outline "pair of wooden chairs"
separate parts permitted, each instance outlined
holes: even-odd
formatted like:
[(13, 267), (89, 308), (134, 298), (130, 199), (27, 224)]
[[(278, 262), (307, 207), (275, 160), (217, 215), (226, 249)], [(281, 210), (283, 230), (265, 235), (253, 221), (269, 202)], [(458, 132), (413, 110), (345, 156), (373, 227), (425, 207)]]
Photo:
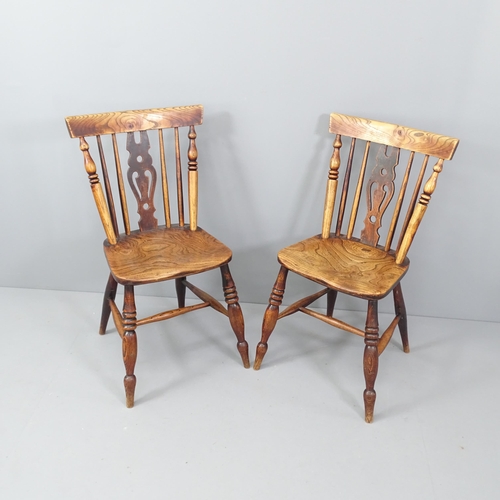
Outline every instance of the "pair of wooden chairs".
[[(170, 318), (208, 306), (227, 316), (237, 339), (237, 347), (245, 367), (249, 367), (248, 345), (244, 333), (244, 322), (235, 285), (228, 266), (232, 256), (231, 250), (198, 226), (198, 157), (195, 127), (202, 124), (203, 110), (201, 105), (67, 117), (66, 121), (71, 137), (78, 138), (95, 202), (105, 231), (104, 251), (111, 272), (105, 289), (99, 333), (104, 335), (110, 314), (122, 339), (127, 407), (133, 407), (136, 381), (134, 371), (137, 354), (136, 328), (141, 325)], [(328, 177), (321, 234), (281, 250), (277, 257), (281, 265), (264, 317), (261, 340), (257, 347), (254, 369), (259, 369), (268, 347), (268, 340), (278, 320), (297, 312), (303, 312), (336, 327), (364, 338), (365, 421), (372, 422), (376, 394), (374, 388), (379, 359), (397, 326), (401, 334), (404, 352), (409, 352), (406, 312), (400, 282), (410, 266), (407, 253), (433, 193), (445, 160), (451, 159), (458, 144), (457, 139), (386, 123), (333, 113), (330, 118), (330, 132), (335, 135)], [(165, 281), (175, 280), (178, 308), (137, 320), (134, 293), (136, 285)], [(338, 292), (368, 300), (368, 312), (364, 331), (332, 317)], [(279, 311), (289, 270), (319, 284), (325, 288)], [(226, 306), (188, 281), (187, 277), (216, 268), (220, 269)], [(393, 292), (396, 317), (380, 337), (377, 310), (378, 301)], [(187, 203), (189, 218), (185, 220), (181, 146), (183, 139), (187, 142)], [(325, 294), (327, 298), (326, 315), (308, 307)], [(137, 205), (138, 230), (134, 228), (128, 206), (133, 196)], [(121, 312), (115, 302), (118, 283), (124, 286), (124, 306)], [(166, 167), (174, 164), (176, 190), (170, 191)], [(185, 306), (186, 287), (202, 301), (194, 305)], [(405, 156), (406, 167), (400, 180), (396, 180), (396, 167), (401, 161), (400, 156)], [(429, 178), (423, 182), (430, 157), (437, 158)], [(156, 204), (163, 204), (163, 225), (156, 218)], [(340, 166), (345, 165), (341, 192), (337, 195)], [(178, 223), (172, 223), (171, 203), (177, 205)], [(92, 156), (87, 138), (94, 136), (96, 153)], [(123, 148), (128, 152), (126, 173), (122, 169)], [(102, 173), (102, 185), (93, 159), (98, 157)], [(363, 197), (366, 201), (364, 219), (358, 217)], [(417, 156), (421, 156), (421, 167), (415, 172), (412, 168)], [(382, 228), (382, 218), (390, 209), (387, 228)], [(334, 211), (338, 214), (333, 232), (331, 227)], [(158, 136), (152, 145), (148, 131)], [(157, 183), (161, 183), (161, 194), (155, 196)], [(181, 137), (181, 128), (187, 129), (187, 136)], [(119, 211), (115, 204), (116, 192), (119, 199)], [(171, 139), (172, 147), (166, 147), (167, 139)], [(160, 180), (155, 165), (160, 167)], [(153, 163), (152, 153), (159, 159)], [(115, 168), (107, 169), (111, 161)]]

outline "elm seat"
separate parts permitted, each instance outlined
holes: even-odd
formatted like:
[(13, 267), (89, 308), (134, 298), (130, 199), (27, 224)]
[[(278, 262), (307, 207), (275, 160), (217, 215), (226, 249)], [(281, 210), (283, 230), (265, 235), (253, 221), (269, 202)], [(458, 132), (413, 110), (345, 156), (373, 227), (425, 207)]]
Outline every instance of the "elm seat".
[[(196, 274), (218, 268), (231, 260), (232, 254), (230, 249), (198, 226), (194, 232), (187, 227), (173, 226), (167, 230), (164, 226), (144, 232), (132, 231), (130, 235), (119, 236), (116, 244), (112, 245), (106, 240), (104, 244), (104, 251), (111, 273), (117, 282), (123, 285), (134, 285), (153, 283)], [(137, 266), (137, 262), (141, 262), (141, 267)]]
[[(209, 306), (228, 317), (230, 325), (237, 339), (237, 347), (245, 369), (249, 367), (248, 347), (244, 333), (244, 321), (236, 289), (228, 266), (232, 251), (198, 226), (198, 153), (195, 128), (203, 123), (203, 106), (196, 105), (179, 107), (106, 113), (66, 117), (66, 123), (71, 137), (78, 138), (94, 199), (106, 236), (104, 250), (110, 269), (110, 273), (104, 295), (99, 333), (104, 335), (111, 313), (122, 342), (122, 348), (126, 374), (124, 380), (127, 407), (133, 407), (136, 382), (135, 369), (137, 354), (136, 327), (146, 324), (167, 319)], [(137, 318), (134, 291), (135, 286), (174, 279), (179, 307), (144, 318)], [(218, 268), (220, 270), (226, 306), (188, 281), (187, 277)], [(124, 285), (124, 306), (121, 312), (115, 302), (118, 284)], [(186, 289), (190, 290), (201, 302), (185, 306)], [(102, 184), (92, 155), (100, 159)], [(182, 150), (187, 153), (187, 173), (182, 168)], [(136, 215), (128, 206), (134, 198), (137, 206)], [(172, 220), (171, 203), (176, 207), (177, 221)], [(169, 181), (174, 180), (175, 189), (170, 192)], [(155, 196), (157, 183), (161, 186), (161, 193)], [(125, 156), (128, 167), (125, 172), (122, 163)], [(92, 138), (92, 149), (87, 140), (88, 136)], [(161, 210), (157, 213), (156, 204), (161, 205)], [(184, 204), (187, 197), (187, 218)], [(114, 164), (114, 170), (107, 167)], [(187, 176), (187, 190), (184, 185)]]
[(331, 289), (366, 299), (381, 299), (391, 292), (406, 272), (409, 266), (409, 259), (405, 259), (404, 265), (396, 265), (394, 254), (356, 241), (343, 238), (332, 238), (324, 239), (318, 235), (282, 249), (278, 254), (278, 261), (288, 269), (302, 276), (311, 278), (316, 282)]
[[(451, 160), (459, 141), (453, 138), (398, 125), (336, 113), (330, 114), (330, 132), (335, 135), (327, 182), (321, 234), (287, 247), (278, 253), (278, 260), (281, 265), (263, 320), (261, 340), (257, 346), (254, 367), (258, 371), (268, 348), (268, 341), (278, 321), (297, 312), (302, 312), (335, 327), (364, 338), (363, 368), (366, 385), (363, 395), (366, 422), (372, 422), (376, 395), (374, 386), (378, 370), (378, 361), (397, 327), (400, 332), (404, 351), (409, 352), (406, 309), (401, 288), (401, 280), (409, 268), (408, 251), (429, 204), (445, 160)], [(333, 317), (334, 308), (338, 292), (368, 300), (368, 308), (364, 330)], [(289, 270), (325, 287), (317, 292), (295, 302), (280, 312)], [(383, 333), (379, 337), (378, 302), (391, 292), (394, 300), (395, 317)], [(325, 294), (327, 299), (326, 314), (307, 307)], [(430, 157), (437, 158), (427, 182), (423, 183)], [(406, 163), (401, 176), (396, 178), (399, 162)], [(422, 163), (418, 170), (411, 168), (419, 157)], [(337, 213), (336, 224), (332, 229), (333, 213)], [(337, 198), (337, 187), (341, 181), (342, 189)], [(338, 179), (342, 169), (343, 179)]]

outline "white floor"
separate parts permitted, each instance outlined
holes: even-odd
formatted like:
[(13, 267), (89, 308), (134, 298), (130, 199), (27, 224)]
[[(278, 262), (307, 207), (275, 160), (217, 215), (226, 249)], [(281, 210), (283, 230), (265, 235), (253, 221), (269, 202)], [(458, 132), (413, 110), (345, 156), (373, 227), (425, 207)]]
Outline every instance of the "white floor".
[[(101, 297), (97, 294), (2, 288), (0, 292), (3, 314), (0, 373), (2, 407), (0, 414), (0, 493), (2, 499), (343, 499), (497, 499), (500, 486), (500, 362), (500, 324), (416, 317), (409, 318), (411, 354), (403, 354), (397, 333), (380, 360), (374, 424), (368, 425), (363, 420), (362, 339), (300, 314), (279, 321), (261, 371), (243, 370), (226, 317), (207, 309), (140, 329), (135, 409), (125, 409), (120, 338), (113, 328), (104, 337), (97, 334)], [(252, 358), (265, 306), (243, 304)], [(139, 311), (148, 315), (174, 302), (150, 297), (139, 297)], [(359, 313), (341, 312), (343, 318), (365, 322)]]

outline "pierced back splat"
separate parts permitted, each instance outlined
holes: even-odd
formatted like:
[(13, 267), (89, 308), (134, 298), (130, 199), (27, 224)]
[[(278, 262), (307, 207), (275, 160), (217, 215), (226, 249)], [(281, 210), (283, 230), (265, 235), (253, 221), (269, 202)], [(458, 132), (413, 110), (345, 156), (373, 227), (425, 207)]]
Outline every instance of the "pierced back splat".
[(127, 134), (127, 143), (126, 147), (130, 154), (128, 161), (129, 168), (127, 172), (127, 177), (132, 191), (138, 203), (138, 213), (140, 217), (138, 224), (141, 231), (157, 228), (158, 222), (154, 215), (156, 209), (154, 205), (154, 196), (157, 176), (156, 171), (152, 164), (152, 158), (149, 153), (150, 145), (148, 135), (146, 131), (140, 131), (140, 142), (136, 143), (133, 131)]
[(376, 163), (366, 187), (367, 203), (367, 213), (364, 222), (364, 227), (361, 233), (361, 242), (369, 245), (376, 246), (379, 240), (380, 236), (378, 232), (382, 224), (382, 218), (394, 194), (395, 187), (394, 182), (396, 175), (395, 169), (399, 162), (399, 157), (400, 149), (393, 147), (388, 155), (388, 146), (381, 145), (376, 156)]

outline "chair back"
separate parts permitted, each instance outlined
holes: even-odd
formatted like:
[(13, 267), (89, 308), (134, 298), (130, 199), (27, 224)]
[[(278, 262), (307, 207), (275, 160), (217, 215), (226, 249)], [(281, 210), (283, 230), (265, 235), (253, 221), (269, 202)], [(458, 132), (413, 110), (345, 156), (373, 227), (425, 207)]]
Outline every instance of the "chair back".
[[(330, 116), (330, 132), (335, 135), (328, 179), (323, 219), (322, 238), (328, 238), (332, 236), (356, 239), (365, 244), (395, 253), (398, 265), (403, 262), (433, 193), (445, 160), (451, 160), (458, 145), (458, 139), (397, 125), (340, 114), (333, 112)], [(336, 194), (340, 168), (343, 163), (345, 167), (340, 198)], [(422, 189), (423, 182), (430, 157), (436, 159), (430, 176)], [(396, 179), (397, 168), (400, 163), (406, 164), (401, 177)], [(365, 215), (358, 216), (363, 196), (366, 202)], [(333, 234), (331, 226), (335, 207), (337, 208), (337, 219)], [(416, 172), (412, 170), (414, 163), (420, 163), (420, 167)], [(382, 227), (382, 222), (384, 215), (388, 224)], [(411, 193), (408, 200), (407, 192)], [(393, 242), (397, 242), (394, 249)]]
[[(176, 197), (177, 213), (177, 222), (180, 227), (185, 226), (183, 175), (180, 151), (187, 150), (187, 165), (189, 228), (195, 231), (197, 227), (198, 197), (198, 184), (196, 135), (195, 126), (202, 124), (203, 109), (201, 105), (96, 114), (67, 117), (66, 122), (71, 137), (80, 139), (80, 146), (96, 204), (108, 241), (115, 244), (120, 233), (129, 235), (136, 225), (129, 210), (129, 201), (134, 198), (137, 205), (137, 224), (139, 232), (155, 229), (161, 220), (168, 229), (173, 224), (171, 212), (171, 199)], [(174, 174), (176, 189), (173, 197), (169, 190), (167, 167), (171, 164), (175, 165)], [(103, 188), (97, 172), (95, 160), (98, 156), (101, 168)], [(122, 168), (122, 160), (126, 156), (128, 168), (124, 174)], [(93, 136), (95, 140), (92, 150), (86, 138)], [(163, 205), (162, 215), (157, 214), (156, 205)], [(188, 133), (181, 136), (179, 128), (186, 128)], [(161, 183), (161, 195), (156, 191), (157, 182)], [(119, 211), (115, 205), (116, 192), (118, 193)], [(114, 168), (108, 170), (108, 165), (114, 164)], [(160, 167), (160, 180), (156, 170)], [(121, 219), (116, 215), (121, 211)]]

